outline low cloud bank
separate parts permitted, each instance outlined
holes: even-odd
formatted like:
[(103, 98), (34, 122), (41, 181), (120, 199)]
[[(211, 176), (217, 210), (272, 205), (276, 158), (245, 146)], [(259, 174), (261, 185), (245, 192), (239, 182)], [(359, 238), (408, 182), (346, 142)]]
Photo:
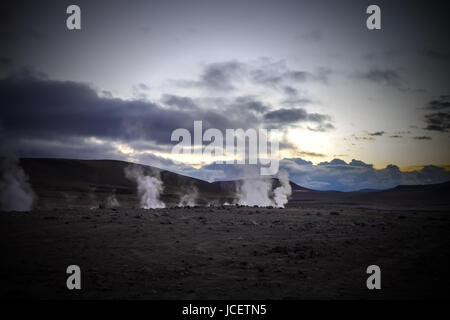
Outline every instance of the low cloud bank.
[[(354, 191), (364, 189), (386, 189), (394, 187), (398, 185), (407, 185), (430, 184), (441, 183), (450, 180), (450, 172), (440, 167), (430, 165), (426, 166), (419, 170), (404, 172), (396, 165), (389, 165), (382, 169), (375, 169), (372, 164), (368, 164), (358, 160), (353, 160), (348, 163), (338, 158), (328, 162), (323, 162), (315, 165), (311, 162), (298, 158), (280, 160), (280, 172), (285, 171), (289, 174), (289, 180), (301, 186), (318, 190), (327, 190)], [(212, 164), (205, 166), (199, 169), (187, 168), (177, 171), (178, 173), (209, 181), (248, 179), (254, 176), (244, 167), (250, 167), (249, 165), (219, 164)]]
[(376, 169), (371, 165), (358, 160), (353, 160), (348, 163), (339, 159), (335, 159), (329, 162), (323, 162), (315, 165), (300, 159), (283, 159), (279, 165), (290, 173), (291, 180), (300, 185), (310, 188), (320, 190), (329, 190), (352, 191), (364, 189), (386, 189), (394, 187), (398, 185), (412, 185), (442, 183), (450, 180), (450, 173), (443, 168), (435, 166), (426, 166), (420, 170), (405, 172), (401, 171), (399, 167), (391, 164), (382, 169)]

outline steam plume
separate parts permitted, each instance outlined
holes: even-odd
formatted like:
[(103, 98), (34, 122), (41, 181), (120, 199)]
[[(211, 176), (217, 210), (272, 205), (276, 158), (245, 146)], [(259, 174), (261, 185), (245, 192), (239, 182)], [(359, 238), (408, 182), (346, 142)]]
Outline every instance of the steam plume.
[(0, 208), (5, 211), (31, 211), (35, 195), (28, 181), (28, 177), (19, 165), (17, 160), (9, 158), (3, 158), (0, 163)]
[(272, 190), (272, 181), (270, 178), (259, 176), (252, 178), (245, 179), (242, 183), (237, 186), (237, 190), (238, 204), (240, 205), (265, 207), (272, 206), (283, 208), (288, 203), (288, 198), (292, 192), (288, 174), (286, 171), (279, 171), (278, 178), (281, 185), (274, 190)]
[(190, 191), (186, 194), (183, 195), (180, 199), (178, 206), (181, 207), (187, 206), (192, 207), (194, 207), (196, 203), (195, 203), (198, 196), (198, 190), (196, 187), (192, 187)]
[(102, 202), (101, 200), (98, 207), (101, 208), (115, 208), (120, 206), (120, 204), (116, 197), (115, 193), (115, 189), (113, 189), (111, 194), (105, 197), (103, 197)]
[(140, 204), (142, 208), (146, 209), (165, 208), (165, 204), (159, 200), (160, 194), (163, 190), (163, 183), (158, 176), (154, 176), (144, 175), (142, 168), (137, 166), (131, 166), (126, 168), (125, 169), (125, 174), (127, 178), (135, 180), (137, 184), (138, 191), (138, 195), (140, 198)]
[(259, 178), (246, 179), (237, 187), (238, 203), (239, 205), (256, 206), (266, 207), (267, 206), (272, 206), (273, 204), (272, 200), (269, 198), (269, 194), (272, 188), (272, 183), (270, 179), (266, 178), (259, 177)]
[(289, 180), (289, 176), (287, 172), (288, 171), (280, 171), (278, 175), (278, 178), (280, 182), (281, 186), (275, 189), (274, 192), (274, 198), (275, 206), (278, 207), (284, 208), (285, 204), (287, 204), (288, 200), (288, 198), (292, 193), (292, 189)]
[(116, 194), (111, 194), (113, 195), (109, 195), (105, 200), (105, 204), (107, 208), (112, 208), (119, 207), (120, 205), (120, 204), (115, 195)]

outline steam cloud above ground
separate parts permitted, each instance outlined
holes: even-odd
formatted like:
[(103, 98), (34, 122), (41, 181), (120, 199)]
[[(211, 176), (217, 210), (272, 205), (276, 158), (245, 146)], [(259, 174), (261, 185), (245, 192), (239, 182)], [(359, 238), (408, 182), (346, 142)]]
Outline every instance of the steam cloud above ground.
[(157, 175), (153, 176), (145, 175), (143, 172), (142, 168), (136, 166), (132, 166), (125, 169), (125, 173), (126, 177), (135, 181), (136, 181), (138, 190), (138, 195), (140, 198), (140, 203), (142, 208), (146, 209), (165, 208), (164, 202), (160, 201), (160, 195), (163, 190), (163, 183)]
[[(270, 207), (268, 206), (283, 208), (288, 203), (288, 198), (292, 192), (288, 174), (285, 170), (278, 173), (279, 186), (273, 190), (272, 178), (258, 175), (253, 178), (243, 180), (236, 185), (236, 197), (234, 203), (240, 205), (247, 206)], [(125, 174), (127, 178), (136, 182), (139, 199), (141, 208), (150, 209), (165, 208), (166, 204), (159, 199), (164, 189), (163, 182), (160, 178), (159, 173), (147, 174), (140, 166), (130, 166), (125, 169)], [(198, 189), (194, 185), (188, 190), (181, 194), (177, 207), (192, 207), (196, 206), (196, 201), (199, 195)]]
[(276, 188), (274, 191), (274, 198), (275, 206), (284, 208), (285, 204), (287, 204), (288, 200), (288, 197), (292, 194), (292, 190), (289, 179), (289, 175), (288, 175), (287, 171), (280, 171), (278, 175), (278, 178), (280, 182), (281, 186)]
[(194, 207), (196, 204), (196, 200), (198, 197), (198, 190), (196, 187), (192, 187), (190, 191), (187, 193), (181, 196), (178, 206), (181, 207), (187, 206), (190, 207)]
[(270, 193), (272, 190), (272, 183), (270, 178), (261, 177), (259, 178), (249, 179), (245, 179), (241, 184), (237, 186), (237, 190), (238, 204), (248, 206), (258, 206), (263, 207), (272, 206), (273, 202), (270, 198)]
[(120, 204), (115, 195), (116, 194), (113, 194), (109, 196), (105, 199), (105, 206), (108, 208), (112, 208), (119, 207), (120, 205)]
[(6, 211), (30, 211), (32, 208), (35, 195), (28, 181), (28, 177), (18, 163), (17, 159), (5, 158), (0, 160), (0, 209)]
[(272, 206), (282, 208), (287, 204), (288, 198), (292, 192), (291, 186), (289, 180), (289, 174), (285, 171), (280, 171), (278, 176), (281, 186), (276, 188), (275, 190), (272, 190), (272, 180), (267, 177), (260, 176), (250, 179), (245, 179), (241, 184), (237, 186), (237, 203), (240, 205), (265, 207)]

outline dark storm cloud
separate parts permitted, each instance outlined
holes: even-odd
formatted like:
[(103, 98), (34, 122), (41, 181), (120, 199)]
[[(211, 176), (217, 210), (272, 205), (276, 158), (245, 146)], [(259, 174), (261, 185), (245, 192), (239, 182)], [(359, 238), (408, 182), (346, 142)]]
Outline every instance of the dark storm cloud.
[(163, 95), (159, 103), (146, 100), (126, 100), (115, 98), (110, 94), (99, 94), (86, 84), (68, 81), (59, 81), (48, 79), (46, 75), (26, 70), (6, 78), (0, 79), (0, 98), (5, 106), (14, 106), (14, 108), (1, 108), (0, 113), (0, 125), (3, 139), (10, 148), (14, 146), (25, 156), (36, 156), (102, 158), (118, 158), (122, 159), (126, 156), (117, 150), (117, 143), (123, 143), (137, 151), (151, 150), (165, 152), (170, 152), (171, 143), (170, 138), (172, 131), (178, 128), (185, 128), (192, 131), (193, 121), (202, 120), (204, 129), (215, 128), (221, 130), (237, 128), (256, 128), (265, 124), (267, 128), (274, 129), (288, 125), (307, 124), (306, 128), (312, 131), (328, 131), (334, 128), (328, 115), (316, 113), (309, 113), (303, 109), (285, 109), (270, 111), (273, 107), (261, 101), (256, 96), (240, 96), (230, 100), (223, 99), (207, 100), (208, 109), (202, 107), (202, 98), (197, 99), (169, 94)]
[(266, 113), (264, 116), (266, 122), (273, 125), (274, 124), (278, 126), (289, 125), (293, 125), (303, 123), (313, 123), (317, 126), (313, 127), (308, 126), (308, 129), (312, 131), (318, 131), (322, 132), (327, 131), (334, 129), (334, 126), (328, 121), (331, 121), (331, 117), (329, 115), (314, 113), (309, 113), (304, 109), (300, 108), (298, 109), (280, 109)]
[(327, 132), (335, 129), (335, 127), (330, 123), (320, 123), (314, 127), (308, 126), (308, 130), (315, 132)]
[(197, 105), (191, 98), (187, 97), (176, 96), (176, 95), (165, 94), (162, 98), (162, 102), (169, 106), (179, 108), (177, 109), (183, 110), (190, 109), (188, 110), (192, 110), (199, 109)]
[(297, 154), (301, 156), (311, 157), (315, 157), (322, 158), (326, 157), (327, 155), (319, 153), (304, 151), (298, 151)]
[[(195, 120), (203, 120), (204, 128), (213, 127), (223, 130), (227, 128), (247, 128), (260, 125), (256, 116), (246, 110), (241, 110), (240, 114), (227, 114), (226, 110), (208, 110), (198, 107), (189, 100), (173, 96), (166, 97), (166, 101), (173, 105), (178, 103), (177, 108), (164, 108), (156, 103), (140, 100), (125, 100), (100, 97), (95, 91), (85, 84), (73, 82), (48, 80), (25, 73), (0, 80), (0, 97), (3, 106), (0, 110), (0, 120), (3, 132), (6, 136), (18, 138), (60, 139), (79, 137), (96, 137), (100, 139), (115, 139), (126, 141), (139, 139), (154, 141), (161, 144), (169, 144), (171, 133), (174, 129), (181, 128), (191, 129)], [(191, 109), (179, 110), (181, 103), (187, 104)]]
[[(151, 88), (146, 85), (142, 83), (138, 83), (140, 84), (133, 85), (132, 88), (133, 96), (135, 99), (139, 99), (143, 100), (147, 99), (147, 91)], [(111, 96), (109, 95), (107, 94), (107, 96)]]
[(14, 145), (11, 145), (9, 141), (6, 141), (5, 145), (8, 149), (2, 151), (5, 155), (9, 155), (13, 154), (19, 157), (38, 157), (61, 158), (90, 159), (107, 159), (126, 160), (127, 156), (124, 154), (119, 152), (113, 145), (108, 143), (102, 144), (91, 143), (83, 138), (75, 137), (60, 137), (52, 140), (21, 138), (19, 137), (14, 140)]
[(319, 117), (314, 118), (312, 114), (308, 114), (308, 112), (304, 109), (280, 109), (278, 110), (272, 111), (265, 114), (264, 117), (268, 122), (272, 122), (282, 124), (287, 124), (292, 123), (309, 121), (311, 116), (315, 122), (323, 121), (326, 116), (322, 115), (318, 115)]
[(321, 68), (315, 73), (310, 73), (312, 72), (294, 70), (286, 72), (284, 76), (286, 79), (295, 81), (299, 82), (314, 81), (320, 81), (326, 83), (327, 83), (328, 79), (328, 77), (331, 73), (331, 70), (325, 68)]
[(427, 106), (428, 109), (435, 110), (435, 111), (445, 109), (450, 108), (450, 96), (448, 95), (443, 95), (438, 98), (440, 99), (430, 101)]
[(233, 90), (236, 88), (234, 82), (239, 79), (245, 76), (245, 72), (246, 65), (236, 61), (226, 61), (224, 62), (218, 62), (205, 65), (198, 80), (175, 80), (174, 83), (180, 87), (189, 88), (196, 87), (219, 91), (228, 92)]
[(433, 100), (428, 103), (426, 107), (427, 110), (437, 111), (439, 112), (433, 112), (425, 115), (425, 121), (427, 125), (424, 129), (432, 131), (444, 132), (448, 132), (450, 129), (450, 95), (440, 95), (439, 99)]
[(372, 69), (366, 72), (361, 73), (357, 76), (362, 79), (373, 82), (378, 84), (387, 86), (398, 87), (402, 84), (402, 80), (400, 75), (396, 71), (387, 69)]
[(176, 83), (182, 87), (198, 87), (228, 92), (237, 89), (237, 83), (241, 82), (245, 80), (253, 84), (284, 90), (288, 87), (284, 84), (301, 83), (315, 81), (317, 82), (328, 83), (329, 77), (332, 72), (330, 68), (320, 68), (313, 72), (291, 69), (287, 67), (284, 61), (278, 61), (274, 62), (266, 57), (260, 64), (253, 65), (237, 61), (229, 61), (212, 63), (205, 65), (199, 79), (200, 80), (177, 80)]
[(293, 97), (297, 97), (298, 95), (298, 90), (290, 86), (285, 86), (283, 90), (284, 90), (284, 93), (288, 96)]
[(385, 131), (376, 131), (378, 132), (369, 133), (369, 136), (383, 136), (385, 133)]
[(450, 129), (450, 113), (448, 112), (436, 112), (438, 113), (433, 113), (425, 115), (425, 120), (427, 124), (425, 128), (426, 130), (442, 132), (448, 132)]
[(234, 78), (243, 72), (244, 65), (238, 62), (232, 61), (227, 62), (214, 63), (207, 66), (201, 76), (200, 84), (209, 88), (225, 91), (233, 90), (234, 88), (233, 82)]
[(317, 81), (325, 83), (328, 83), (328, 78), (331, 73), (331, 69), (323, 68), (319, 69), (316, 73), (300, 70), (291, 70), (281, 65), (279, 68), (274, 68), (270, 66), (263, 66), (251, 72), (251, 79), (256, 83), (268, 86), (274, 87), (280, 85), (284, 83), (300, 83), (313, 81)]
[(346, 162), (340, 159), (334, 158), (336, 159), (334, 159), (330, 161), (321, 162), (317, 165), (321, 166), (325, 165), (340, 166), (346, 166), (347, 164)]
[(415, 140), (432, 140), (432, 138), (428, 136), (416, 136), (412, 138)]
[(286, 139), (282, 139), (284, 140), (279, 141), (279, 149), (290, 149), (295, 148), (295, 144), (291, 142)]
[(286, 86), (283, 88), (283, 92), (286, 97), (286, 99), (281, 102), (281, 104), (292, 107), (295, 106), (303, 106), (312, 103), (312, 100), (300, 94), (298, 90), (290, 86)]
[(102, 90), (101, 93), (102, 96), (106, 98), (110, 98), (110, 99), (114, 98), (112, 93), (111, 92), (106, 90)]
[(358, 141), (362, 141), (360, 140), (367, 141), (373, 141), (376, 139), (372, 136), (358, 136), (354, 134), (352, 134), (352, 138)]
[(236, 107), (237, 107), (241, 109), (253, 111), (261, 114), (266, 112), (271, 108), (268, 106), (254, 97), (250, 96), (240, 96), (242, 97), (238, 97), (235, 99)]
[(326, 121), (330, 121), (331, 120), (330, 116), (322, 114), (315, 113), (311, 113), (308, 115), (308, 119), (310, 122), (323, 123)]
[(327, 155), (319, 153), (302, 150), (299, 150), (297, 146), (292, 142), (284, 138), (279, 142), (279, 146), (280, 150), (284, 149), (287, 150), (291, 150), (289, 151), (295, 150), (296, 157), (297, 156), (302, 156), (311, 157), (322, 158), (327, 156)]

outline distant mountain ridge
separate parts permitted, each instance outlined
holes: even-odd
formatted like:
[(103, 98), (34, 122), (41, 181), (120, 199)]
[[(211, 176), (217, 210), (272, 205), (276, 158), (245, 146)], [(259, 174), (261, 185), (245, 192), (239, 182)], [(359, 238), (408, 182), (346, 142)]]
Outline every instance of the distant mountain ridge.
[[(400, 167), (390, 164), (383, 168), (376, 168), (372, 165), (359, 160), (353, 159), (349, 162), (337, 158), (330, 161), (326, 161), (314, 164), (301, 158), (284, 158), (279, 161), (279, 170), (288, 172), (290, 181), (307, 188), (317, 190), (359, 191), (360, 190), (385, 190), (400, 185), (436, 184), (450, 180), (450, 171), (443, 166), (427, 165), (414, 170), (402, 171)], [(225, 164), (213, 162), (198, 169), (184, 166), (178, 168), (175, 164), (168, 169), (178, 173), (207, 181), (216, 181), (237, 180), (256, 175), (261, 165)]]
[(303, 193), (295, 193), (290, 202), (291, 205), (305, 202), (312, 203), (330, 203), (344, 205), (364, 206), (386, 208), (384, 207), (442, 209), (448, 210), (450, 206), (450, 181), (442, 183), (425, 185), (401, 185), (385, 190), (362, 190), (354, 192), (328, 191), (314, 191)]

